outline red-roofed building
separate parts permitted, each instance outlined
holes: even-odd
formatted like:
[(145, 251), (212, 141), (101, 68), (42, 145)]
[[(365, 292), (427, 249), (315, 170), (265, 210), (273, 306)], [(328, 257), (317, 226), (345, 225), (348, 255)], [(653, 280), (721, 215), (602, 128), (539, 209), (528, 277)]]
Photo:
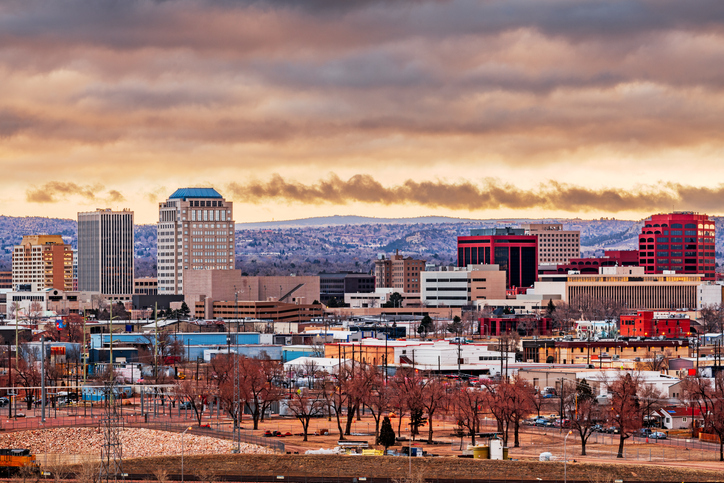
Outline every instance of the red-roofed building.
[(662, 424), (664, 428), (676, 430), (679, 429), (691, 429), (693, 420), (700, 419), (700, 412), (698, 408), (676, 407), (667, 407), (659, 410), (657, 414), (661, 419)]

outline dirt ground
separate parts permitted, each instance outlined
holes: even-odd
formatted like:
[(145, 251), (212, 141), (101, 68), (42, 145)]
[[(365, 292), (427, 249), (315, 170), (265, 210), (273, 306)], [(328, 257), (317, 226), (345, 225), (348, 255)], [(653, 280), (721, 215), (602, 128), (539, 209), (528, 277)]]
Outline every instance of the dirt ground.
[[(494, 461), (457, 458), (461, 453), (459, 437), (454, 436), (456, 425), (451, 421), (433, 420), (435, 444), (426, 444), (428, 427), (423, 427), (415, 442), (401, 442), (391, 449), (398, 451), (411, 444), (437, 457), (425, 458), (319, 455), (303, 455), (309, 449), (331, 449), (336, 447), (339, 439), (336, 420), (316, 419), (311, 422), (308, 441), (303, 441), (301, 424), (295, 418), (275, 418), (261, 422), (258, 430), (252, 431), (252, 420), (246, 415), (241, 426), (248, 435), (263, 436), (265, 431), (278, 431), (292, 436), (273, 439), (285, 443), (287, 455), (193, 455), (193, 447), (188, 448), (185, 463), (185, 473), (197, 475), (206, 474), (316, 476), (329, 476), (406, 478), (411, 464), (413, 474), (421, 474), (425, 479), (444, 478), (541, 479), (546, 480), (563, 479), (563, 454), (566, 453), (568, 479), (588, 482), (621, 479), (625, 481), (724, 481), (724, 464), (717, 461), (718, 453), (714, 451), (688, 450), (660, 444), (634, 444), (629, 439), (625, 445), (627, 460), (616, 459), (617, 439), (609, 440), (596, 444), (592, 442), (587, 447), (590, 457), (580, 457), (580, 443), (572, 433), (564, 449), (565, 432), (554, 429), (543, 431), (525, 428), (521, 434), (521, 448), (513, 448), (512, 433), (509, 443), (510, 457), (518, 461)], [(171, 474), (180, 474), (180, 457), (168, 456), (124, 460), (124, 471), (130, 473), (151, 473), (162, 466)], [(364, 441), (374, 448), (374, 419), (365, 415), (360, 421), (355, 419), (348, 440)], [(228, 421), (216, 416), (202, 420), (202, 424), (229, 429)], [(538, 455), (545, 451), (552, 452), (554, 461), (538, 462)], [(407, 422), (404, 418), (401, 425), (403, 437), (408, 437)], [(185, 426), (198, 424), (190, 420), (173, 423)], [(494, 431), (494, 425), (483, 425), (480, 431)], [(470, 437), (463, 439), (463, 448), (470, 444)], [(398, 430), (398, 420), (393, 418), (393, 429)]]
[[(497, 461), (454, 458), (412, 458), (380, 456), (296, 455), (240, 455), (218, 456), (192, 456), (185, 459), (185, 473), (192, 475), (237, 475), (300, 476), (404, 478), (408, 476), (410, 465), (413, 475), (421, 474), (427, 480), (438, 478), (523, 479), (563, 480), (563, 464), (559, 462), (513, 461)], [(607, 460), (593, 463), (568, 463), (567, 468), (568, 481), (612, 481), (619, 478), (625, 481), (637, 480), (670, 482), (679, 481), (722, 481), (724, 466), (720, 465), (716, 468), (686, 467), (671, 467), (647, 465), (611, 464)], [(147, 458), (124, 461), (124, 471), (131, 473), (152, 473), (156, 468), (164, 467), (172, 474), (180, 473), (180, 463), (178, 458)]]

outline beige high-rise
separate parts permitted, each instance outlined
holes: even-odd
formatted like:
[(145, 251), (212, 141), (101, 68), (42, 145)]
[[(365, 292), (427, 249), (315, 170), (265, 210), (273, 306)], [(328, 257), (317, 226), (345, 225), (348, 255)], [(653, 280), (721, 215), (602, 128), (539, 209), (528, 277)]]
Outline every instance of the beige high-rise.
[(538, 262), (541, 265), (552, 264), (567, 264), (571, 259), (580, 258), (580, 231), (576, 230), (563, 230), (562, 224), (544, 224), (525, 224), (521, 225), (527, 235), (535, 235), (538, 239)]
[(64, 243), (61, 235), (37, 235), (33, 236), (24, 236), (20, 244), (14, 247), (12, 257), (12, 284), (13, 290), (19, 290), (25, 288), (30, 291), (38, 291), (48, 288), (54, 288), (65, 291), (72, 291), (72, 268), (73, 256), (72, 247)]
[(214, 188), (179, 188), (164, 202), (159, 204), (159, 221), (157, 225), (157, 259), (158, 295), (183, 294), (184, 271), (193, 270), (234, 270), (235, 255), (233, 203), (225, 200)]

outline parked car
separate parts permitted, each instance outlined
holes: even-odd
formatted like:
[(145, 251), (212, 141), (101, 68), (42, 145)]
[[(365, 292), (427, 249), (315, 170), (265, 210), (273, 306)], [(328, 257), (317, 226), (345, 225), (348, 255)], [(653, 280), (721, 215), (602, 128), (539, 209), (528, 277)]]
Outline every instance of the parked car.
[(522, 422), (523, 425), (534, 426), (536, 425), (536, 419), (534, 418), (530, 419), (527, 419)]
[(666, 433), (662, 432), (652, 432), (649, 437), (655, 439), (667, 439), (667, 437)]
[(541, 427), (545, 427), (549, 422), (549, 420), (545, 418), (539, 418), (535, 420), (535, 426)]

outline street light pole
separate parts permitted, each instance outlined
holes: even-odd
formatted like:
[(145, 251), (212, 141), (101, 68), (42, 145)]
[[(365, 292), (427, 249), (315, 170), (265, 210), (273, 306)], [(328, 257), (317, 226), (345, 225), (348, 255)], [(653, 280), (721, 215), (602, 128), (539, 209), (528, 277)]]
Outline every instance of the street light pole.
[(191, 429), (191, 427), (186, 428), (181, 434), (181, 482), (183, 483), (184, 481), (184, 435), (187, 431)]
[(567, 451), (566, 444), (567, 438), (571, 433), (572, 435), (572, 431), (569, 431), (564, 438), (564, 483), (567, 483)]

